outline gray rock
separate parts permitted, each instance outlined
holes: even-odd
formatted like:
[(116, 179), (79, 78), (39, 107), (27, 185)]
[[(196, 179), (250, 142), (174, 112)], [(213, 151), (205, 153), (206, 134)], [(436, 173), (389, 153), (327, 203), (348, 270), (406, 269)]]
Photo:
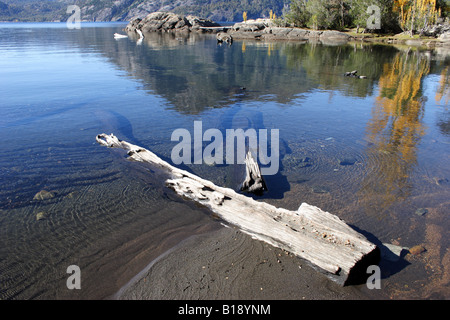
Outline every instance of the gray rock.
[(265, 29), (267, 26), (268, 25), (263, 22), (259, 21), (249, 21), (247, 22), (235, 23), (232, 28), (234, 31), (251, 32), (259, 31)]
[(226, 33), (218, 33), (216, 36), (217, 42), (220, 43), (225, 43), (223, 42), (230, 44), (234, 41), (233, 40), (232, 36)]
[(186, 17), (169, 12), (153, 12), (142, 19), (138, 18), (131, 21), (125, 29), (125, 31), (134, 32), (138, 29), (144, 32), (159, 32), (182, 31), (189, 31), (202, 30), (201, 27), (219, 27), (220, 25), (210, 20), (190, 15)]
[(308, 31), (303, 29), (293, 28), (291, 32), (289, 32), (289, 38), (292, 39), (301, 39), (303, 40), (308, 39)]
[(330, 39), (337, 40), (343, 40), (347, 41), (351, 38), (350, 37), (349, 35), (342, 32), (337, 31), (333, 30), (325, 30), (327, 31), (323, 31), (320, 35), (320, 39), (327, 39), (332, 40)]
[(446, 23), (442, 23), (430, 26), (429, 26), (422, 31), (423, 35), (431, 37), (435, 37), (437, 38), (446, 33), (446, 32), (450, 32), (450, 24)]
[(198, 29), (202, 27), (218, 27), (221, 26), (217, 23), (211, 20), (197, 17), (198, 16), (188, 15), (186, 18), (189, 23), (191, 28), (194, 29)]

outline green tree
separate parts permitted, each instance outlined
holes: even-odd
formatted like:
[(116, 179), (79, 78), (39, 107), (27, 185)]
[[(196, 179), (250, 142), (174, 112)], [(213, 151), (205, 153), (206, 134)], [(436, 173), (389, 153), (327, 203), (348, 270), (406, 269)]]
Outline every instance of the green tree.
[(325, 29), (340, 28), (340, 24), (339, 17), (340, 19), (339, 10), (339, 5), (337, 1), (321, 0), (309, 0), (306, 5), (306, 9), (310, 14), (311, 17), (308, 25), (314, 29)]
[(297, 27), (306, 27), (311, 17), (311, 15), (307, 9), (306, 6), (307, 1), (305, 0), (292, 0), (290, 5), (290, 9), (289, 12), (285, 14), (285, 19), (286, 17), (287, 22)]
[(361, 27), (365, 30), (367, 26), (368, 20), (374, 13), (370, 11), (368, 13), (368, 8), (371, 6), (377, 6), (380, 10), (380, 14), (381, 32), (395, 32), (400, 31), (398, 25), (396, 16), (393, 11), (394, 0), (354, 0), (356, 1), (351, 1), (350, 6), (349, 15), (350, 13), (350, 27), (356, 27), (358, 32)]
[(359, 0), (353, 2), (350, 9), (350, 14), (352, 21), (354, 27), (355, 25), (357, 29), (357, 33), (358, 33), (360, 28), (361, 28), (365, 29), (370, 15), (371, 14), (367, 13), (367, 8), (372, 5), (379, 5), (378, 1), (374, 0)]

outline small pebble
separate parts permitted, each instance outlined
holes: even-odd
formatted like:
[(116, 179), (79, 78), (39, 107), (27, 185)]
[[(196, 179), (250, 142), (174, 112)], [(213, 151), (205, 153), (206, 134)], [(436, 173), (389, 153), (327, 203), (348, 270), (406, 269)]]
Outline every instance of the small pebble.
[(48, 215), (49, 214), (43, 211), (36, 214), (36, 219), (37, 221), (42, 220), (47, 218)]
[(426, 250), (423, 246), (419, 245), (417, 245), (409, 249), (409, 252), (414, 255), (418, 255), (426, 251)]

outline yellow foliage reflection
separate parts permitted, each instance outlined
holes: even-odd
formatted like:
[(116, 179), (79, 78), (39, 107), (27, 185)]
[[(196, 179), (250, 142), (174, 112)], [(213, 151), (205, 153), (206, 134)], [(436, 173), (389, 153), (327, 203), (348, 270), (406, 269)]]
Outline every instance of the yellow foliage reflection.
[(383, 67), (383, 72), (379, 81), (379, 95), (376, 99), (375, 105), (372, 111), (372, 118), (367, 125), (367, 134), (369, 142), (368, 156), (369, 154), (368, 169), (371, 173), (363, 184), (364, 198), (378, 199), (376, 206), (380, 210), (386, 209), (392, 204), (409, 196), (410, 186), (409, 176), (417, 161), (416, 148), (425, 131), (422, 121), (424, 113), (424, 100), (422, 96), (422, 80), (430, 71), (429, 61), (415, 54), (398, 53), (391, 63), (386, 63)]
[(269, 43), (267, 47), (268, 49), (267, 53), (270, 58), (272, 51), (274, 51), (274, 47), (275, 48), (273, 43)]
[(439, 87), (436, 93), (435, 99), (438, 104), (441, 101), (444, 96), (445, 98), (445, 104), (448, 105), (450, 100), (450, 70), (448, 66), (442, 71), (441, 76)]

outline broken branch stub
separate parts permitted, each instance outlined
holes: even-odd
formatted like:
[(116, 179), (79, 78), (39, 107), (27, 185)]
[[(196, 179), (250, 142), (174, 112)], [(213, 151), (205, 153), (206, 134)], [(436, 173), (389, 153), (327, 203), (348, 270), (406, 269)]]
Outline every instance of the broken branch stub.
[(246, 192), (257, 194), (261, 194), (265, 191), (267, 191), (267, 187), (263, 177), (261, 173), (260, 168), (252, 152), (248, 151), (245, 158), (246, 171), (246, 175), (245, 179), (241, 185), (240, 190)]
[(186, 171), (176, 168), (160, 158), (149, 150), (143, 148), (118, 139), (113, 135), (102, 134), (97, 136), (97, 142), (104, 146), (124, 149), (133, 160), (145, 162), (165, 168), (171, 177), (166, 182), (168, 186), (181, 196), (190, 199), (207, 207), (225, 221), (235, 226), (255, 238), (287, 251), (307, 261), (330, 278), (342, 285), (358, 283), (367, 278), (366, 270), (368, 266), (379, 262), (380, 252), (376, 245), (367, 240), (364, 236), (353, 229), (337, 216), (303, 202), (297, 211), (293, 211), (273, 206), (238, 193), (231, 189), (218, 186), (211, 182)]

